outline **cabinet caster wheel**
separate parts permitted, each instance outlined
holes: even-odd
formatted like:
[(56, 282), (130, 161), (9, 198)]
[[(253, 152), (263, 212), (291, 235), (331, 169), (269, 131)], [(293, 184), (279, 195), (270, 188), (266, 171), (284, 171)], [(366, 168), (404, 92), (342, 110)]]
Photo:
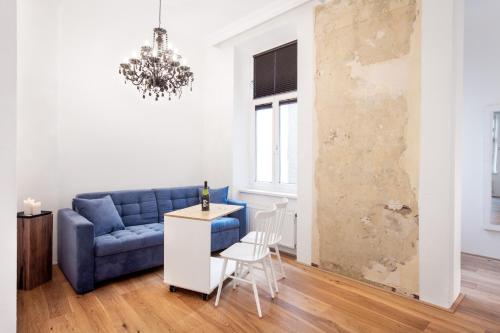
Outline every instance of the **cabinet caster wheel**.
[(170, 292), (176, 292), (176, 287), (171, 285), (170, 288)]
[(208, 294), (202, 294), (202, 297), (204, 301), (208, 301)]

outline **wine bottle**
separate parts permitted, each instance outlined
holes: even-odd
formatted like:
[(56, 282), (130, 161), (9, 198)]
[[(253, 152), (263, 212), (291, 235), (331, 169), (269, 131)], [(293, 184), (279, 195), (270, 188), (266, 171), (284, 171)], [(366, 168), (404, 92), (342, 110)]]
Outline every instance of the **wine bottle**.
[(207, 182), (206, 180), (204, 183), (204, 187), (202, 191), (201, 202), (202, 207), (202, 211), (209, 211), (209, 201), (210, 203), (209, 192)]

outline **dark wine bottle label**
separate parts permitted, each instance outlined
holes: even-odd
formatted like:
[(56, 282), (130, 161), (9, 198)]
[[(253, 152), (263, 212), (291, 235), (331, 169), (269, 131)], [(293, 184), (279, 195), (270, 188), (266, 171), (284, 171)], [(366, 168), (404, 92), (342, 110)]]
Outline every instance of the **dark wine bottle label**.
[(201, 201), (202, 207), (202, 211), (208, 211), (209, 209), (209, 195), (202, 195)]
[(204, 186), (202, 190), (201, 203), (202, 207), (202, 211), (209, 211), (209, 200), (210, 202), (209, 195), (209, 191), (207, 181), (204, 181)]

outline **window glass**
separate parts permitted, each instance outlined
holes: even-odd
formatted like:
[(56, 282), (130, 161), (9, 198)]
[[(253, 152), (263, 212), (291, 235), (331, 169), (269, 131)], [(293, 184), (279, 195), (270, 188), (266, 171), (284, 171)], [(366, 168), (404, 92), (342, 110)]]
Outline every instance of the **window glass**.
[(297, 100), (280, 102), (279, 114), (280, 124), (279, 123), (280, 143), (280, 183), (285, 184), (297, 184)]
[(256, 141), (255, 139), (256, 155), (256, 181), (261, 182), (273, 182), (273, 109), (271, 104), (258, 106), (256, 107), (255, 118), (255, 133)]

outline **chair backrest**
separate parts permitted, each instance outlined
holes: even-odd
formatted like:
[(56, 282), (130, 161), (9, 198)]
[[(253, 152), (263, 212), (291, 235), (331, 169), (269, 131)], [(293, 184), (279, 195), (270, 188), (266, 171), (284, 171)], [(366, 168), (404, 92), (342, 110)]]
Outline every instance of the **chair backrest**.
[(288, 204), (288, 200), (287, 198), (283, 198), (283, 199), (276, 203), (275, 204), (276, 209), (277, 209), (276, 215), (276, 220), (274, 225), (271, 231), (271, 237), (270, 242), (271, 244), (276, 242), (278, 237), (282, 235), (282, 230), (286, 216), (286, 209)]
[(253, 253), (254, 257), (258, 257), (262, 256), (265, 251), (268, 251), (268, 246), (271, 240), (271, 234), (272, 230), (276, 223), (277, 211), (276, 205), (273, 205), (273, 208), (270, 210), (257, 212), (255, 216), (255, 232), (256, 234), (254, 242), (254, 249)]

